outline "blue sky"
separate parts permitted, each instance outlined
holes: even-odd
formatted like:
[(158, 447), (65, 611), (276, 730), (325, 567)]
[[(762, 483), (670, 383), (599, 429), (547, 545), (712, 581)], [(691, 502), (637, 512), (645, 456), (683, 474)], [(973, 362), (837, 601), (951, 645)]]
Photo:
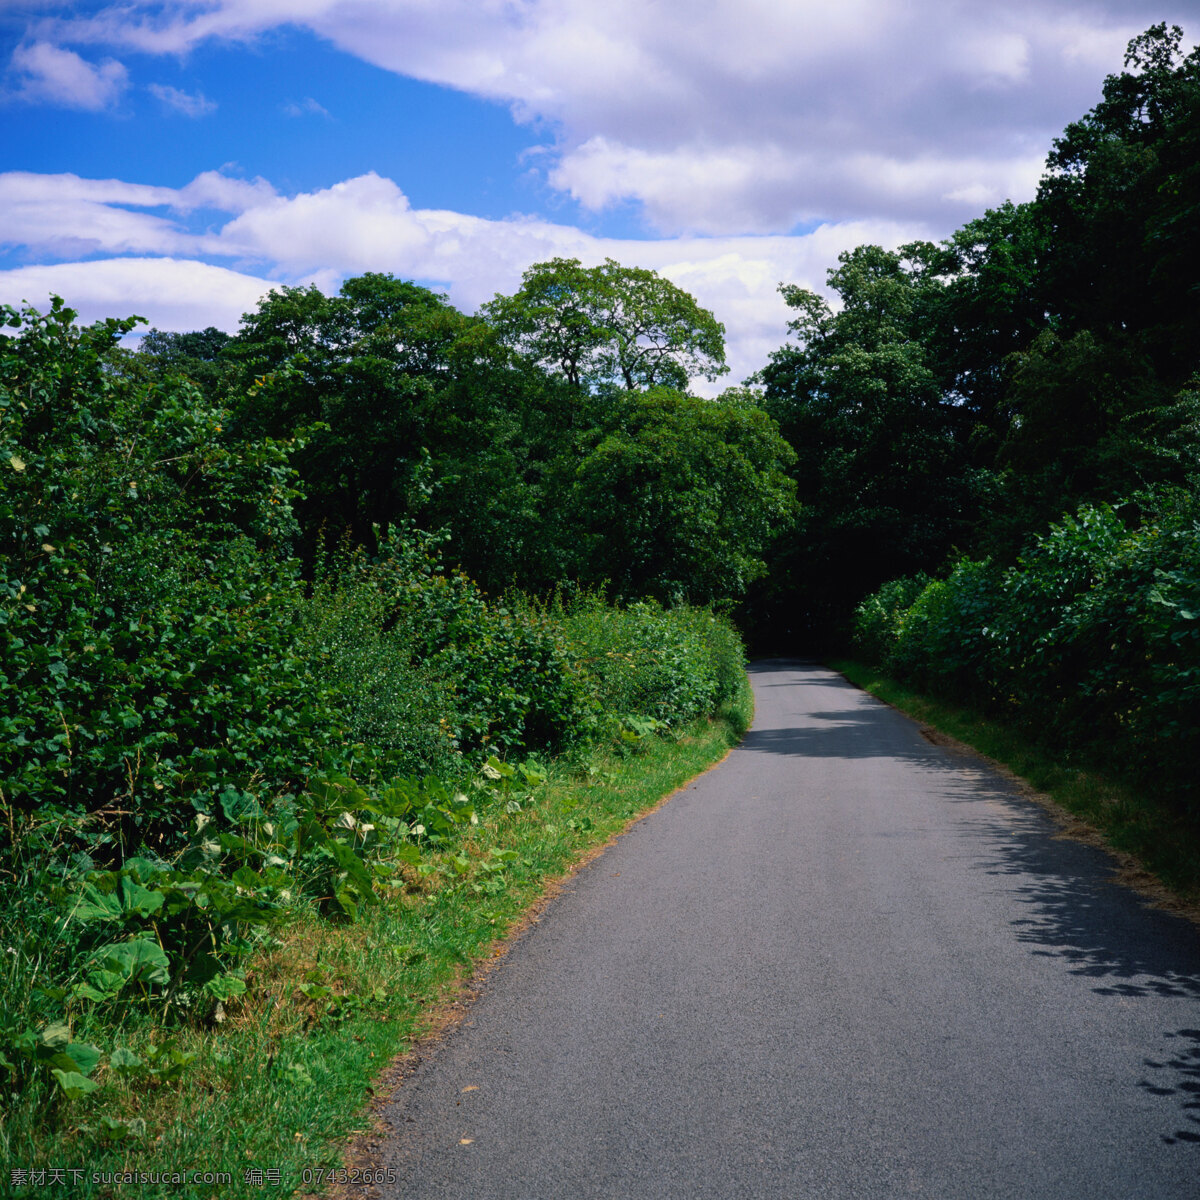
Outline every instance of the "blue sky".
[(1183, 24), (1190, 45), (1200, 31), (1200, 0), (1042, 0), (983, 6), (963, 0), (661, 0), (355, 0), (125, 0), (117, 4), (0, 0), (0, 301), (40, 304), (55, 290), (88, 317), (139, 312), (161, 328), (232, 327), (271, 285), (313, 282), (330, 289), (360, 270), (385, 270), (438, 287), (468, 312), (497, 292), (513, 291), (528, 265), (558, 254), (654, 267), (690, 290), (727, 325), (733, 380), (757, 368), (786, 335), (780, 281), (819, 287), (839, 251), (860, 243), (942, 237), (992, 204), (1031, 197), (1052, 137), (1096, 102), (1104, 75), (1120, 69), (1126, 40), (1160, 19)]

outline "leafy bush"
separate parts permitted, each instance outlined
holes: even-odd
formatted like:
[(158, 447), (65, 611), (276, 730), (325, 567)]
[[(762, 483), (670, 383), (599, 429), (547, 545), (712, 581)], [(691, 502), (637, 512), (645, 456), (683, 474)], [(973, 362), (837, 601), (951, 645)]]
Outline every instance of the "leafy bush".
[(502, 756), (539, 751), (555, 753), (583, 742), (590, 729), (592, 706), (564, 634), (550, 616), (535, 606), (490, 604), (477, 584), (460, 571), (445, 568), (439, 553), (440, 538), (411, 528), (377, 533), (381, 553), (372, 564), (360, 564), (360, 585), (375, 589), (389, 608), (382, 631), (398, 631), (421, 669), (446, 682), (452, 708), (446, 715), (453, 743), (461, 753), (496, 752)]
[(883, 663), (899, 639), (903, 616), (930, 583), (929, 575), (919, 574), (886, 582), (879, 590), (862, 601), (855, 610), (854, 623), (854, 639), (859, 652), (871, 662)]
[[(0, 1076), (39, 1105), (81, 1099), (98, 1086), (90, 1076), (107, 1052), (67, 1026), (110, 1030), (132, 1012), (157, 1022), (216, 1018), (245, 991), (244, 960), (300, 904), (344, 921), (431, 870), (429, 847), (448, 849), (457, 874), (471, 863), (453, 849), (484, 804), (512, 814), (544, 775), (525, 755), (563, 753), (615, 732), (633, 742), (714, 708), (735, 693), (742, 677), (742, 645), (728, 623), (705, 610), (641, 603), (620, 611), (591, 598), (572, 609), (515, 598), (496, 604), (465, 574), (442, 565), (439, 537), (408, 527), (375, 531), (376, 554), (342, 550), (307, 584), (292, 553), (294, 484), (286, 445), (226, 435), (230, 414), (185, 379), (155, 374), (116, 344), (133, 320), (81, 327), (58, 300), (48, 314), (4, 308), (0, 352), (0, 943), (6, 950), (0, 982)], [(166, 1042), (145, 1062), (116, 1046), (108, 1070), (170, 1082), (188, 1065)]]
[(1001, 572), (986, 562), (959, 561), (946, 579), (930, 581), (892, 621), (891, 641), (877, 632), (885, 623), (880, 614), (898, 606), (910, 581), (898, 581), (865, 600), (858, 610), (861, 650), (879, 656), (886, 668), (929, 689), (980, 704), (1027, 726), (1035, 735), (1053, 738), (1061, 748), (1148, 780), (1196, 807), (1195, 763), (1200, 757), (1200, 725), (1193, 718), (1200, 700), (1200, 505), (1190, 493), (1165, 489), (1141, 494), (1122, 506), (1086, 505), (1038, 538), (1017, 565)]
[(58, 303), (49, 315), (6, 310), (8, 324), (21, 332), (0, 342), (0, 771), (7, 801), (21, 813), (59, 809), (89, 818), (88, 852), (113, 860), (143, 844), (166, 846), (194, 816), (194, 800), (232, 781), (285, 790), (296, 785), (328, 742), (329, 713), (318, 711), (306, 691), (303, 665), (294, 653), (292, 629), (303, 592), (292, 565), (279, 554), (290, 531), (290, 480), (283, 449), (268, 442), (231, 452), (222, 440), (223, 410), (205, 404), (190, 383), (167, 379), (151, 383), (126, 370), (114, 341), (132, 323), (109, 321), (81, 330)]
[(598, 711), (619, 716), (643, 716), (673, 727), (716, 708), (734, 695), (744, 672), (744, 648), (729, 622), (705, 609), (683, 606), (667, 609), (652, 601), (643, 601), (621, 608), (605, 605), (598, 597), (585, 594), (563, 612), (563, 627), (578, 660), (586, 670), (595, 695)]
[(924, 685), (967, 697), (978, 690), (978, 680), (988, 675), (998, 575), (989, 562), (973, 562), (964, 558), (956, 564), (945, 580), (930, 580), (900, 617), (898, 635), (885, 659), (889, 668)]
[(320, 572), (302, 611), (297, 634), (299, 651), (308, 665), (310, 690), (323, 694), (344, 721), (351, 745), (363, 748), (370, 758), (383, 757), (391, 773), (456, 776), (464, 771), (455, 736), (459, 723), (452, 679), (438, 673), (419, 656), (409, 624), (393, 622), (397, 597), (385, 584), (391, 576), (379, 570), (360, 553), (343, 555)]

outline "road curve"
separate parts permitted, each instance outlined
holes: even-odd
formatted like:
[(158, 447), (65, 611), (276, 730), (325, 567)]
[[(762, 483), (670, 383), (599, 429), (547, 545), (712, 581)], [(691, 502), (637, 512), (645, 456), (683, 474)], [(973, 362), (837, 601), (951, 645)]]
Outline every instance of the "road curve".
[(979, 760), (929, 744), (914, 723), (819, 667), (773, 660), (752, 667), (758, 717), (741, 746), (582, 870), (495, 972), (464, 1023), (405, 1082), (384, 1114), (391, 1131), (374, 1155), (397, 1179), (380, 1194), (422, 1200), (775, 1200), (923, 1197), (944, 1200), (1196, 1200), (1200, 1195), (1200, 938), (1192, 925), (1146, 906), (1111, 880), (1111, 862), (1098, 851), (1056, 836), (1046, 816)]

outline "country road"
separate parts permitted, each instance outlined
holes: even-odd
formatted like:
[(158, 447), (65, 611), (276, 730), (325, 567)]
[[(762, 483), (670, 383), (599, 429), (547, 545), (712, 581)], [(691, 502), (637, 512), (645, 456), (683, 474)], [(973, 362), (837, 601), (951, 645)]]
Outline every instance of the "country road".
[(930, 1197), (934, 1200), (1196, 1200), (1200, 1195), (1200, 932), (1112, 882), (1112, 864), (1101, 852), (1058, 836), (1046, 815), (979, 760), (929, 744), (915, 724), (822, 668), (773, 660), (752, 667), (758, 717), (742, 745), (581, 871), (492, 974), (466, 1019), (402, 1084), (384, 1115), (391, 1132), (373, 1154), (397, 1176), (380, 1194), (424, 1200), (734, 1200)]

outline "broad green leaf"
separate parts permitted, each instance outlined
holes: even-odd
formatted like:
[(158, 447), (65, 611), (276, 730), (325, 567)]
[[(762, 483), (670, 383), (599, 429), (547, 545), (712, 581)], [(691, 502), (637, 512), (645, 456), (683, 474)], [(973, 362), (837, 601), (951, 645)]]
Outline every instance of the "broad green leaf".
[(76, 1100), (96, 1090), (100, 1086), (95, 1082), (76, 1072), (65, 1071), (54, 1067), (51, 1072), (65, 1095), (72, 1100)]
[(142, 1059), (129, 1048), (119, 1047), (113, 1050), (109, 1060), (109, 1069), (120, 1075), (125, 1075), (133, 1073), (144, 1065)]
[(41, 1030), (38, 1036), (38, 1042), (40, 1047), (53, 1052), (64, 1050), (70, 1044), (71, 1038), (69, 1026), (62, 1023), (49, 1024)]
[(144, 982), (166, 985), (170, 978), (168, 957), (157, 943), (147, 938), (138, 938), (127, 942), (114, 943), (101, 947), (96, 953), (104, 969), (121, 975), (125, 983)]

